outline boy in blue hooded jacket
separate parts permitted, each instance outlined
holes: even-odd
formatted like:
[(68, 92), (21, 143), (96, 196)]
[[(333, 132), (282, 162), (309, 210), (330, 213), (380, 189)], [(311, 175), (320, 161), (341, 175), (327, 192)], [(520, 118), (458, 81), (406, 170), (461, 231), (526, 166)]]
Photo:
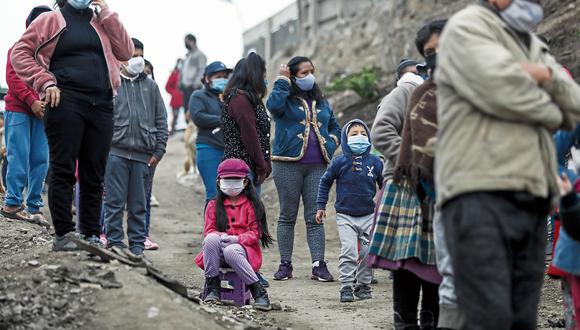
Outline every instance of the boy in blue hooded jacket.
[[(343, 155), (336, 157), (332, 162), (321, 179), (319, 189), (317, 201), (318, 209), (316, 220), (320, 224), (326, 216), (326, 205), (328, 201), (329, 192), (335, 180), (337, 182), (335, 207), (337, 214), (337, 223), (339, 235), (341, 242), (341, 252), (339, 258), (339, 279), (341, 283), (340, 302), (353, 302), (355, 296), (360, 299), (368, 299), (372, 297), (369, 285), (372, 279), (372, 270), (366, 261), (374, 215), (375, 204), (374, 200), (377, 186), (381, 189), (383, 184), (383, 164), (380, 158), (371, 154), (370, 131), (364, 122), (358, 119), (354, 119), (345, 125), (342, 131), (342, 145)], [(357, 285), (353, 290), (355, 276)]]

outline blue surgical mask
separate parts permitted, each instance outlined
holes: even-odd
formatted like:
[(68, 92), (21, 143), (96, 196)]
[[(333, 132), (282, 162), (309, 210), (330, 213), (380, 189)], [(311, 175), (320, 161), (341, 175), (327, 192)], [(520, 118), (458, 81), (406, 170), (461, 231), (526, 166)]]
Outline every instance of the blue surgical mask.
[(312, 90), (313, 87), (315, 82), (315, 76), (311, 73), (306, 76), (301, 78), (297, 77), (295, 78), (295, 82), (299, 89), (303, 91), (308, 91)]
[(264, 79), (264, 84), (267, 88), (269, 84), (269, 83), (268, 79)]
[(360, 155), (364, 153), (369, 149), (370, 145), (371, 145), (367, 136), (361, 135), (354, 135), (356, 136), (352, 136), (348, 137), (347, 143), (349, 147), (353, 154), (358, 155)]
[(543, 9), (540, 4), (524, 0), (513, 0), (507, 8), (500, 12), (500, 15), (507, 25), (508, 25), (518, 32), (525, 33), (532, 32), (540, 23), (543, 19), (544, 15)]
[(225, 89), (228, 83), (228, 79), (224, 78), (217, 78), (212, 80), (212, 88), (220, 92), (223, 92)]
[(93, 0), (68, 0), (67, 3), (73, 7), (78, 10), (87, 9), (92, 1)]

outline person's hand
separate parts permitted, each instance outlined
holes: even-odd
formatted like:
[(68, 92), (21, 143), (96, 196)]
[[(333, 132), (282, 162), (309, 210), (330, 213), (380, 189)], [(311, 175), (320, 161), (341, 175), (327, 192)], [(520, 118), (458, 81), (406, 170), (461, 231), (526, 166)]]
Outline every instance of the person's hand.
[(31, 109), (33, 113), (37, 118), (41, 119), (44, 117), (45, 109), (45, 102), (37, 100), (35, 101), (34, 101), (31, 107)]
[(58, 107), (60, 103), (60, 89), (56, 86), (49, 86), (45, 91), (45, 104), (50, 104), (51, 108)]
[(290, 78), (291, 74), (288, 66), (284, 64), (282, 64), (279, 73), (280, 75), (285, 77)]
[(108, 8), (108, 5), (105, 0), (94, 0), (92, 1), (92, 5), (94, 5), (99, 6), (101, 10)]
[(316, 216), (316, 223), (318, 224), (322, 224), (324, 219), (326, 218), (326, 211), (324, 210), (318, 210)]
[(220, 246), (221, 244), (222, 249), (232, 244), (237, 244), (238, 242), (238, 237), (234, 235), (223, 234), (221, 237)]
[(148, 163), (148, 166), (151, 167), (155, 167), (159, 162), (159, 160), (154, 156), (152, 156)]
[(568, 194), (573, 191), (573, 186), (568, 177), (565, 173), (557, 177), (557, 179), (561, 195), (564, 196)]
[(550, 69), (546, 65), (540, 64), (527, 63), (523, 63), (522, 66), (523, 70), (532, 76), (534, 80), (535, 80), (539, 83), (543, 83), (550, 80), (552, 77), (552, 73)]

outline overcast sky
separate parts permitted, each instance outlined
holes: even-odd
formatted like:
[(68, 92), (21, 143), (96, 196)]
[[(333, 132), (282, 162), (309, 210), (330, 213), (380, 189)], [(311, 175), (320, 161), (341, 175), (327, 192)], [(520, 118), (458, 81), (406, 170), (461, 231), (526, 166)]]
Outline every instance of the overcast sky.
[[(118, 13), (130, 36), (140, 39), (145, 44), (145, 58), (151, 61), (154, 66), (157, 82), (163, 90), (167, 78), (177, 59), (186, 53), (182, 38), (188, 33), (193, 33), (198, 38), (198, 46), (208, 56), (208, 63), (215, 60), (220, 60), (232, 67), (242, 55), (243, 50), (242, 31), (257, 24), (291, 3), (295, 0), (169, 0), (156, 1), (122, 0), (106, 0), (110, 7)], [(3, 6), (0, 12), (0, 85), (6, 87), (5, 74), (6, 52), (25, 30), (25, 21), (31, 9), (38, 5), (53, 5), (53, 0), (15, 0)]]

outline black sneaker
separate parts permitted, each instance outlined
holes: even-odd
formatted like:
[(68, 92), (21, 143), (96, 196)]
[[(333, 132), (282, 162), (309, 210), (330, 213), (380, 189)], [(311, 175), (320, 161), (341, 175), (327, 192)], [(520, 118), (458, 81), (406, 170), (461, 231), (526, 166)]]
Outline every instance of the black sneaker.
[(71, 235), (76, 237), (78, 238), (81, 236), (73, 231), (62, 236), (56, 236), (53, 241), (53, 244), (52, 251), (57, 252), (61, 252), (78, 251), (80, 250), (76, 243), (75, 243), (70, 239)]
[(292, 273), (293, 269), (292, 264), (291, 262), (283, 261), (282, 261), (279, 266), (279, 267), (278, 271), (274, 274), (274, 280), (287, 280), (293, 277)]
[(221, 301), (221, 281), (219, 276), (216, 277), (206, 278), (206, 287), (208, 291), (208, 292), (204, 300), (205, 303), (216, 303)]
[(354, 293), (354, 295), (361, 300), (369, 299), (373, 298), (372, 297), (371, 291), (372, 292), (371, 288), (367, 285), (359, 285), (355, 288)]
[(349, 286), (349, 287), (342, 288), (340, 291), (340, 302), (343, 303), (350, 302), (354, 302), (355, 300), (352, 287)]
[(311, 279), (313, 280), (317, 280), (323, 282), (333, 282), (334, 280), (333, 276), (330, 273), (327, 267), (327, 265), (325, 261), (318, 261), (313, 264)]
[(253, 307), (258, 310), (265, 311), (269, 311), (272, 309), (269, 298), (267, 292), (263, 286), (262, 286), (259, 281), (250, 285), (250, 290), (253, 297), (254, 301)]

